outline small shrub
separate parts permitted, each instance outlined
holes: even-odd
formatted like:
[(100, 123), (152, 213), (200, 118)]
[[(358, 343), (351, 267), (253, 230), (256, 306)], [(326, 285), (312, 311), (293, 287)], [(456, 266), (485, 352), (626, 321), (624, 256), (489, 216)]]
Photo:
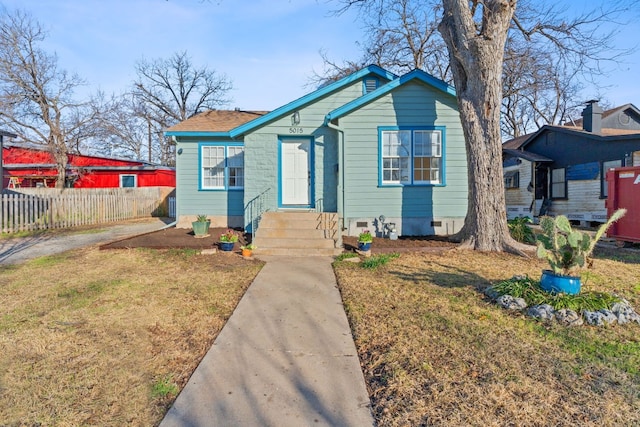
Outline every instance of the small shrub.
[(177, 385), (172, 381), (171, 375), (167, 375), (163, 377), (156, 380), (152, 387), (152, 397), (157, 398), (164, 398), (170, 396), (176, 396), (179, 390)]
[(399, 257), (400, 255), (396, 253), (391, 253), (389, 254), (381, 254), (375, 255), (365, 259), (361, 264), (362, 267), (368, 269), (374, 269), (386, 264), (391, 260)]
[(519, 242), (530, 244), (535, 244), (536, 240), (535, 235), (531, 227), (528, 225), (532, 223), (531, 218), (527, 217), (518, 217), (507, 221), (508, 227), (512, 238)]
[(207, 215), (203, 214), (198, 214), (196, 218), (196, 222), (207, 222), (208, 220)]
[(358, 238), (358, 242), (363, 243), (372, 243), (373, 241), (373, 237), (370, 231), (368, 230), (364, 230), (359, 234)]
[(349, 258), (355, 258), (359, 255), (353, 252), (345, 252), (335, 257), (335, 261), (342, 261)]
[(238, 237), (237, 233), (233, 230), (232, 229), (228, 229), (228, 230), (220, 235), (219, 241), (221, 242), (234, 243), (238, 241)]

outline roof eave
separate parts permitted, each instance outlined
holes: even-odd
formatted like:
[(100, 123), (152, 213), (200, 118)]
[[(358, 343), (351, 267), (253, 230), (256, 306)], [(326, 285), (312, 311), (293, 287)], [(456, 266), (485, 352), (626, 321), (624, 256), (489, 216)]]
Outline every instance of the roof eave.
[(165, 131), (165, 136), (186, 137), (222, 137), (231, 138), (230, 132), (199, 131)]
[(456, 93), (454, 88), (443, 81), (436, 78), (420, 70), (414, 70), (394, 80), (393, 80), (371, 92), (348, 103), (330, 112), (325, 116), (324, 125), (328, 125), (328, 123), (341, 117), (363, 106), (401, 86), (413, 80), (418, 80), (451, 96), (456, 97)]
[(258, 118), (232, 129), (229, 134), (233, 139), (292, 112), (310, 103), (319, 98), (327, 95), (372, 73), (392, 81), (398, 78), (395, 74), (389, 72), (375, 65), (371, 65), (354, 73), (302, 97), (272, 111)]

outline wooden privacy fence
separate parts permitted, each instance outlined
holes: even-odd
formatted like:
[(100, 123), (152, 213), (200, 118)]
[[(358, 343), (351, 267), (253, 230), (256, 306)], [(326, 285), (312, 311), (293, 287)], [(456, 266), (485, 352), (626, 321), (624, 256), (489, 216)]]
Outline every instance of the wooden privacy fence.
[(169, 187), (145, 187), (139, 188), (77, 189), (20, 189), (19, 192), (4, 190), (0, 200), (0, 229), (3, 233), (83, 226), (147, 217), (168, 215), (168, 196), (174, 189)]

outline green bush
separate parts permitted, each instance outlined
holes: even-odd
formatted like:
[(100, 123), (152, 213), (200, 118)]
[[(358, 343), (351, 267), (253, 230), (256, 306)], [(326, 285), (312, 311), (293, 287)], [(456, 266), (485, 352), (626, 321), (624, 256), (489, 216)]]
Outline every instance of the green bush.
[(531, 227), (528, 225), (532, 223), (531, 218), (527, 217), (517, 217), (508, 221), (508, 226), (512, 239), (513, 237), (516, 241), (528, 244), (535, 244), (536, 240), (535, 235)]
[(389, 254), (382, 254), (374, 255), (370, 257), (365, 259), (361, 264), (363, 268), (374, 269), (386, 264), (391, 260), (399, 257), (400, 255), (396, 253), (391, 253)]

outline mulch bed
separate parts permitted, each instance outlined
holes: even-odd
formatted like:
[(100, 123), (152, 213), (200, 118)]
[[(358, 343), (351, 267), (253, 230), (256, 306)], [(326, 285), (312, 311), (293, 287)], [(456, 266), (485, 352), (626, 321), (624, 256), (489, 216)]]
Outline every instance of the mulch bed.
[[(450, 241), (444, 236), (400, 236), (397, 240), (393, 240), (380, 238), (375, 238), (371, 247), (371, 253), (410, 252), (426, 252), (441, 251), (455, 248), (458, 244)], [(357, 237), (353, 236), (343, 236), (343, 243), (345, 251), (354, 251), (358, 248)]]
[[(227, 231), (227, 228), (210, 228), (208, 237), (196, 238), (192, 229), (170, 227), (165, 229), (136, 236), (124, 239), (100, 246), (100, 249), (150, 248), (155, 249), (210, 249), (216, 247), (219, 240), (220, 235)], [(247, 235), (241, 231), (235, 230), (239, 236), (239, 240), (234, 246), (234, 251), (239, 251), (241, 246), (250, 241), (250, 235)]]
[[(156, 249), (210, 249), (216, 247), (220, 235), (225, 232), (227, 228), (211, 228), (208, 237), (202, 238), (196, 238), (191, 229), (170, 227), (165, 229), (136, 236), (103, 245), (99, 249), (151, 248)], [(457, 246), (445, 237), (439, 236), (402, 236), (395, 240), (375, 238), (371, 249), (372, 253), (420, 251), (439, 251), (453, 248)], [(354, 251), (357, 247), (357, 237), (349, 236), (344, 236), (343, 240), (345, 251)], [(239, 240), (234, 247), (234, 251), (239, 251), (241, 246), (251, 241), (251, 235), (236, 230), (239, 235)]]

